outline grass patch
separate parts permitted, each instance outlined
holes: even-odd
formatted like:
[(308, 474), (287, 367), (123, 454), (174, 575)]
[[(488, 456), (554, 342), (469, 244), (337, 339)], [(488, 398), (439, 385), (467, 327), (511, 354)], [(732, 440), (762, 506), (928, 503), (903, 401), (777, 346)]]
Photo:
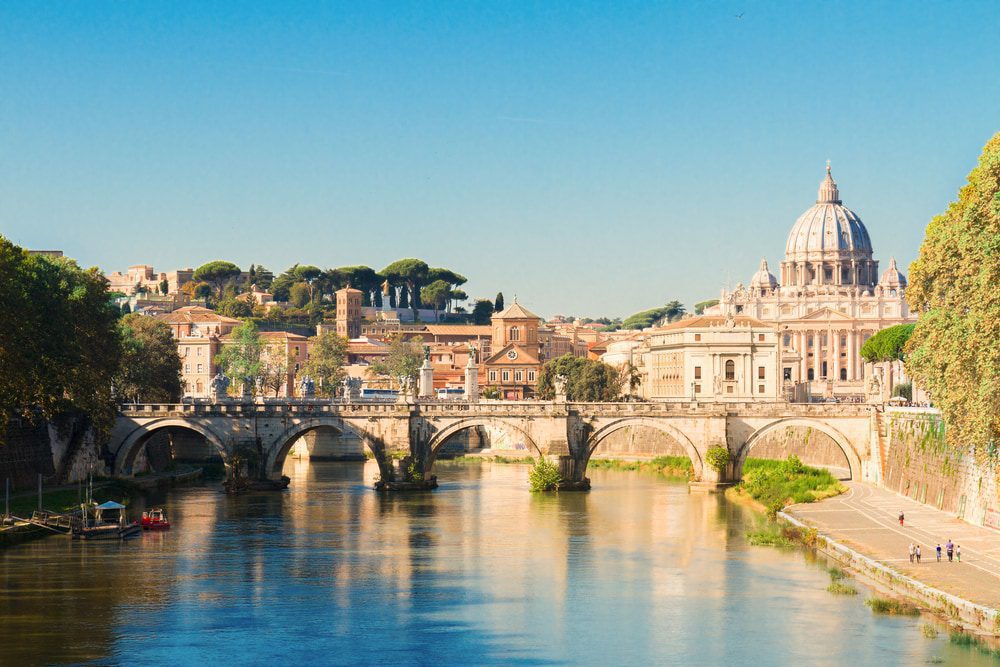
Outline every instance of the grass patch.
[(835, 582), (843, 579), (847, 576), (845, 572), (839, 568), (835, 567), (830, 567), (827, 571), (830, 577), (831, 581)]
[(852, 586), (839, 581), (835, 581), (830, 583), (826, 590), (830, 593), (840, 595), (857, 595), (858, 591)]
[(847, 489), (828, 471), (803, 465), (797, 456), (791, 455), (785, 462), (765, 459), (747, 458), (744, 467), (744, 476), (740, 486), (749, 496), (763, 505), (769, 517), (773, 517), (786, 505), (796, 503), (809, 503), (842, 493)]
[(745, 535), (748, 544), (755, 546), (767, 546), (783, 548), (790, 548), (794, 546), (794, 542), (783, 532), (782, 527), (775, 523), (766, 523), (759, 525), (755, 530), (748, 530)]
[(927, 624), (923, 624), (921, 627), (921, 633), (925, 638), (932, 639), (936, 638), (939, 634), (937, 629), (933, 625)]
[(917, 607), (911, 604), (902, 601), (877, 597), (873, 596), (868, 598), (864, 603), (875, 613), (889, 615), (916, 616), (920, 613)]
[(626, 461), (615, 459), (591, 459), (588, 464), (588, 469), (601, 469), (625, 471), (632, 471), (653, 472), (667, 477), (689, 479), (693, 473), (693, 464), (687, 456), (661, 456), (647, 461)]
[[(94, 480), (94, 499), (101, 501), (105, 500), (128, 501), (139, 495), (141, 491), (137, 485), (126, 480)], [(81, 491), (77, 488), (63, 488), (47, 491), (43, 489), (42, 500), (43, 509), (58, 512), (73, 510), (79, 507)], [(24, 518), (29, 518), (34, 510), (38, 509), (38, 498), (37, 493), (31, 494), (12, 496), (10, 500), (10, 508), (11, 514)], [(4, 507), (0, 507), (1, 514)], [(85, 496), (85, 487), (82, 492)]]

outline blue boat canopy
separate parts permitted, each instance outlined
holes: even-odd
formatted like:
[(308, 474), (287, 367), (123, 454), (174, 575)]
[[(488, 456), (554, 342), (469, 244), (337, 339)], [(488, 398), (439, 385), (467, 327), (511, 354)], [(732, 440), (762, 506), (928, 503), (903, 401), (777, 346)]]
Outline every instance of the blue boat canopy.
[(95, 509), (101, 510), (120, 509), (125, 509), (125, 505), (120, 504), (113, 501), (108, 501), (104, 503), (99, 505)]

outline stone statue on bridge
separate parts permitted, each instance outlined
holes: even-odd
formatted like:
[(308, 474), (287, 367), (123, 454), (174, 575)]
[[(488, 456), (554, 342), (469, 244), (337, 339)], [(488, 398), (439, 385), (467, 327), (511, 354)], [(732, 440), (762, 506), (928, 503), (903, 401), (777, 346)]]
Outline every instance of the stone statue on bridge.
[(230, 379), (220, 371), (212, 379), (210, 383), (210, 388), (211, 398), (215, 401), (221, 398), (226, 398), (230, 383)]
[(309, 375), (305, 375), (300, 382), (300, 395), (305, 398), (313, 398), (315, 395), (315, 383)]
[(343, 379), (342, 383), (344, 399), (348, 402), (352, 402), (359, 399), (361, 390), (362, 382), (360, 378), (348, 376)]

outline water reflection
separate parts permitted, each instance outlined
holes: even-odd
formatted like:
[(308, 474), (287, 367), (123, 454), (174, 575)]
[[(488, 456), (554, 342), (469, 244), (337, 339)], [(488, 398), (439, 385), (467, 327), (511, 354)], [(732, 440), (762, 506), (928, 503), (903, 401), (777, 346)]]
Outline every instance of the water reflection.
[(749, 513), (713, 495), (689, 495), (686, 485), (645, 474), (595, 470), (590, 494), (534, 495), (527, 493), (525, 465), (438, 463), (440, 490), (431, 494), (383, 497), (369, 489), (378, 469), (373, 463), (314, 463), (292, 459), (285, 468), (293, 481), (287, 493), (228, 498), (215, 486), (172, 490), (152, 504), (165, 503), (176, 529), (124, 544), (82, 544), (53, 538), (0, 552), (0, 575), (6, 584), (0, 597), (0, 662), (20, 665), (65, 662), (172, 664), (195, 662), (354, 663), (638, 663), (913, 663), (937, 656), (970, 664), (987, 661), (976, 653), (920, 637), (918, 620), (874, 618), (858, 598), (837, 598), (824, 591), (829, 579), (821, 564), (807, 562), (802, 553), (750, 547), (744, 542)]

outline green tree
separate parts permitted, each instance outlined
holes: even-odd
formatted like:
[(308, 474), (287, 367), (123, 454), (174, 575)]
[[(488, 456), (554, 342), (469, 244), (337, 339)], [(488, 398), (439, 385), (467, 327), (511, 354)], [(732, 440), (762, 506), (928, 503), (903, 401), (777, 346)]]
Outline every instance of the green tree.
[(217, 305), (216, 310), (221, 314), (228, 317), (243, 319), (248, 318), (253, 316), (253, 304), (244, 297), (243, 299), (227, 299), (222, 301)]
[(904, 359), (904, 346), (912, 335), (916, 324), (900, 324), (878, 331), (863, 344), (860, 350), (860, 354), (866, 361), (874, 363), (900, 360)]
[(309, 357), (301, 370), (301, 375), (308, 375), (316, 382), (318, 391), (321, 395), (332, 396), (346, 374), (344, 367), (346, 361), (348, 342), (346, 338), (340, 336), (333, 332), (325, 332), (311, 339), (309, 350)]
[(164, 295), (168, 294), (169, 288), (169, 282), (164, 278), (159, 284), (159, 289), (161, 294)]
[(211, 285), (215, 296), (221, 298), (225, 287), (240, 276), (241, 272), (240, 268), (236, 265), (230, 262), (218, 260), (204, 264), (194, 271), (193, 276), (193, 281), (205, 282)]
[(113, 380), (116, 397), (137, 403), (176, 402), (182, 394), (181, 363), (176, 342), (168, 325), (152, 317), (135, 314), (123, 316), (118, 326), (121, 343), (121, 365)]
[(47, 419), (64, 410), (80, 410), (92, 420), (100, 436), (110, 430), (116, 411), (111, 382), (120, 365), (121, 349), (117, 325), (120, 311), (108, 294), (106, 280), (97, 268), (83, 270), (70, 259), (28, 255), (24, 250), (0, 236), (0, 427), (4, 426), (10, 415), (19, 413), (28, 416), (38, 408)]
[(323, 276), (323, 271), (317, 267), (312, 265), (297, 265), (294, 272), (296, 278), (307, 286), (310, 301), (314, 300), (314, 286), (317, 280)]
[[(261, 386), (274, 392), (274, 397), (278, 397), (281, 390), (288, 381), (290, 364), (294, 363), (288, 351), (286, 343), (282, 340), (277, 340), (264, 346), (260, 358), (260, 380)], [(287, 395), (295, 394), (293, 388), (289, 385)]]
[(537, 386), (537, 395), (544, 400), (552, 400), (555, 396), (555, 379), (559, 376), (566, 377), (566, 398), (571, 401), (597, 402), (616, 401), (622, 394), (622, 390), (626, 379), (619, 369), (600, 361), (577, 357), (568, 353), (544, 364), (539, 375)]
[(310, 303), (311, 297), (309, 285), (300, 282), (294, 284), (290, 287), (287, 301), (293, 306), (297, 308), (303, 308)]
[(296, 274), (296, 271), (299, 265), (295, 264), (274, 279), (271, 284), (271, 293), (276, 301), (281, 302), (285, 302), (289, 301), (291, 286), (297, 282), (300, 282)]
[(364, 305), (370, 306), (374, 305), (381, 306), (381, 287), (384, 277), (368, 266), (358, 265), (340, 267), (335, 270), (343, 277), (345, 284), (365, 293)]
[(433, 307), (435, 311), (435, 321), (439, 321), (439, 316), (438, 312), (448, 303), (452, 291), (450, 285), (443, 280), (436, 280), (421, 289), (421, 300), (425, 305), (429, 305)]
[(251, 277), (250, 286), (256, 285), (259, 290), (269, 290), (274, 279), (274, 274), (264, 266), (257, 264)]
[(417, 311), (420, 306), (419, 297), (420, 288), (427, 283), (430, 269), (424, 261), (413, 258), (407, 258), (391, 263), (380, 272), (389, 279), (391, 284), (401, 285), (405, 288), (404, 295), (408, 296), (409, 304), (415, 320), (417, 319)]
[(494, 304), (494, 312), (502, 312), (504, 308), (504, 298), (502, 292), (498, 292), (495, 299)]
[(491, 317), (494, 310), (493, 302), (487, 299), (477, 299), (472, 311), (472, 320), (475, 325), (489, 325), (491, 322)]
[(956, 201), (928, 224), (918, 258), (910, 266), (910, 279), (906, 294), (909, 305), (921, 315), (905, 348), (907, 369), (928, 391), (945, 418), (947, 441), (957, 449), (972, 446), (980, 457), (985, 456), (991, 444), (1000, 441), (1000, 288), (1000, 180), (1000, 136), (999, 132), (989, 140)]
[(410, 341), (406, 341), (396, 336), (390, 344), (388, 353), (384, 360), (375, 361), (369, 366), (368, 373), (374, 375), (386, 376), (392, 381), (397, 382), (401, 389), (406, 387), (407, 383), (411, 390), (415, 390), (417, 381), (419, 377), (419, 369), (423, 360), (423, 352), (420, 337), (416, 338)]
[(229, 340), (224, 345), (216, 357), (216, 363), (228, 377), (232, 379), (231, 389), (237, 391), (244, 382), (255, 384), (261, 374), (261, 368), (264, 345), (256, 324), (252, 321), (247, 321), (232, 330)]

